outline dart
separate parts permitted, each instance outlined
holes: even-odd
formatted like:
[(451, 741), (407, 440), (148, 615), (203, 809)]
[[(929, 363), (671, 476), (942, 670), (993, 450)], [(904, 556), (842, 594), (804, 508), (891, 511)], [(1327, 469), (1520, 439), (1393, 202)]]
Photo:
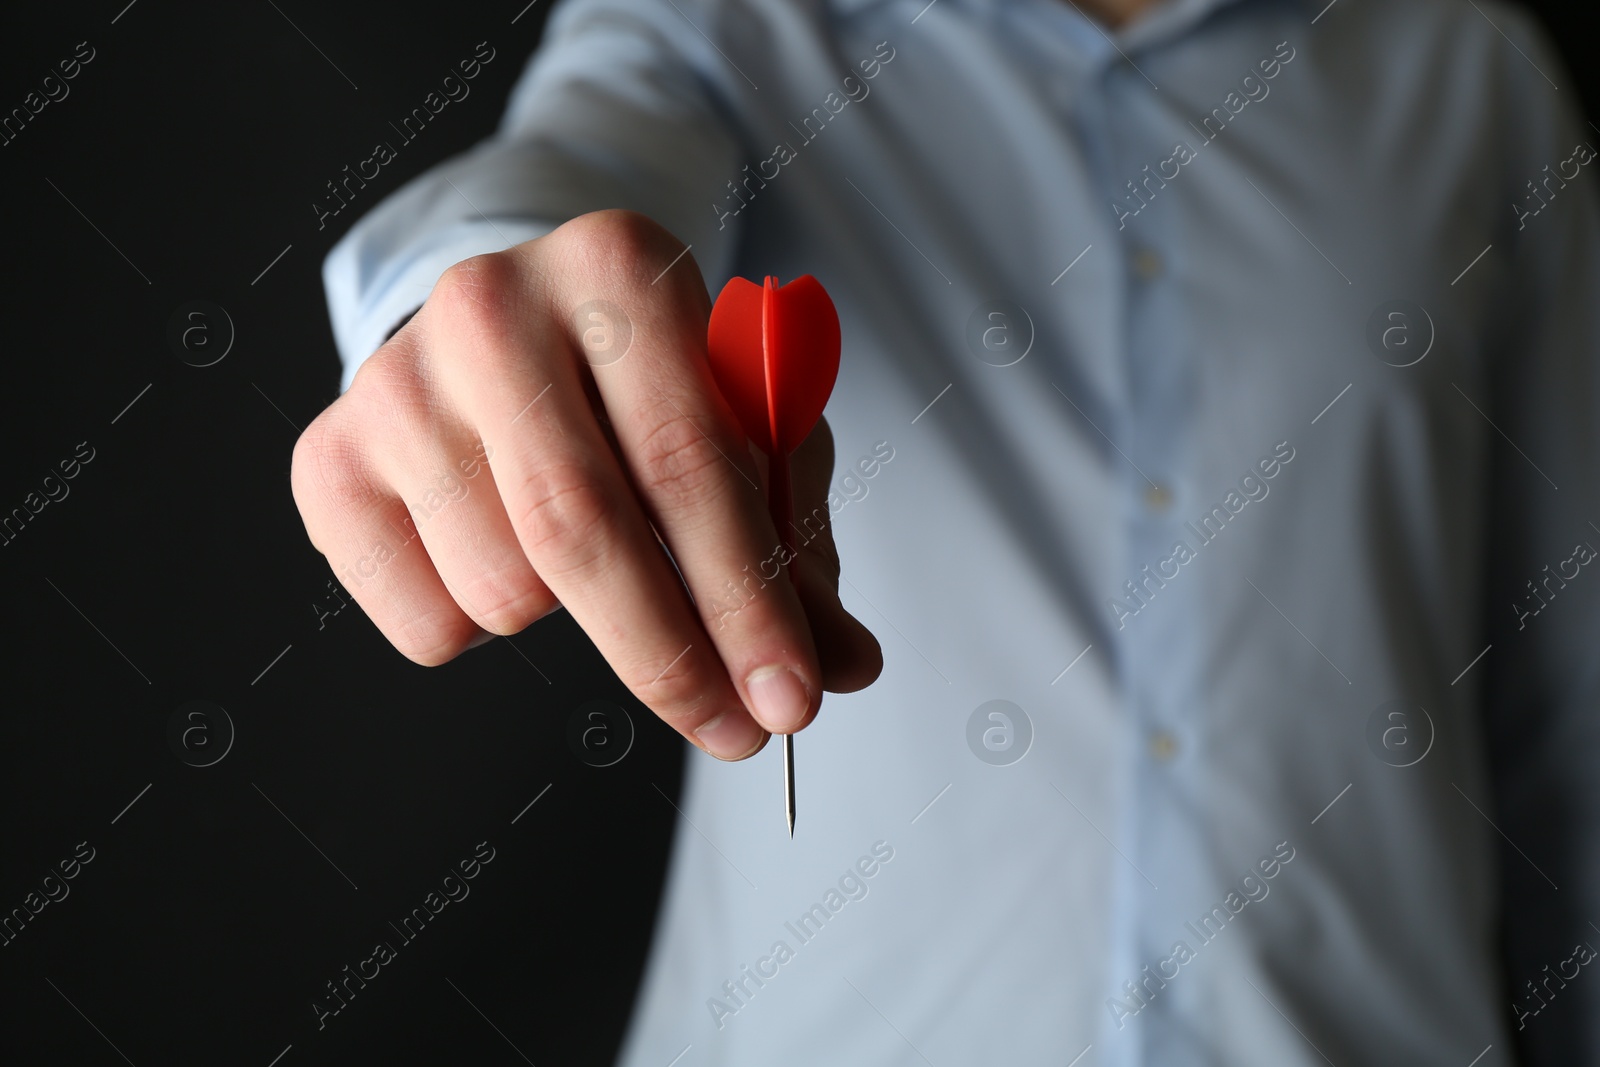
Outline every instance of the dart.
[[(806, 274), (782, 287), (769, 275), (762, 286), (737, 276), (728, 282), (713, 305), (708, 328), (708, 355), (713, 378), (751, 440), (768, 455), (768, 510), (785, 550), (785, 568), (793, 584), (796, 553), (788, 534), (792, 527), (793, 509), (789, 457), (817, 424), (835, 383), (840, 363), (841, 335), (836, 308), (819, 281)], [(795, 820), (793, 733), (783, 737), (786, 820), (792, 838)]]

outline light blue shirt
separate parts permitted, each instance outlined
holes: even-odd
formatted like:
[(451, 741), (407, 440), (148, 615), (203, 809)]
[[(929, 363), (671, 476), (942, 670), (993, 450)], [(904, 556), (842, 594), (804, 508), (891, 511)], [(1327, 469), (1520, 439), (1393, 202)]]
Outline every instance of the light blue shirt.
[(570, 0), (558, 10), (493, 139), (416, 180), (361, 220), (327, 259), (326, 282), (347, 376), (457, 260), (534, 237), (581, 212), (620, 205), (648, 213), (689, 244), (713, 294), (730, 275), (818, 276), (841, 309), (845, 355), (829, 409), (839, 460), (831, 509), (844, 562), (843, 600), (883, 641), (886, 671), (866, 692), (826, 696), (819, 720), (797, 738), (799, 832), (783, 830), (778, 745), (737, 766), (694, 755), (659, 930), (622, 1061), (631, 1067), (811, 1064), (1492, 1065), (1514, 1063), (1518, 1041), (1549, 1065), (1600, 1058), (1600, 841), (1600, 655), (1600, 501), (1600, 234), (1592, 131), (1570, 113), (1568, 77), (1526, 17), (1497, 3), (1173, 0), (1112, 35), (1060, 0)]

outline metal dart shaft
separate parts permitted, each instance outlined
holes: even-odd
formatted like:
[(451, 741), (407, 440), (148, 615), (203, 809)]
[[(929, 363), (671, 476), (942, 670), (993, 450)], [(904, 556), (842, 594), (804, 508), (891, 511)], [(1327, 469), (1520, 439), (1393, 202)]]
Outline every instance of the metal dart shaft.
[(795, 734), (784, 734), (784, 814), (789, 817), (789, 838), (795, 838)]

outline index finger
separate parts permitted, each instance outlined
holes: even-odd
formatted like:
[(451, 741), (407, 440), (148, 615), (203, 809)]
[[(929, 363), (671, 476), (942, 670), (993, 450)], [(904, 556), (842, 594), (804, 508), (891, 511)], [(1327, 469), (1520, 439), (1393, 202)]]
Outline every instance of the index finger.
[(663, 278), (637, 302), (633, 349), (625, 359), (592, 369), (597, 390), (612, 420), (619, 453), (646, 512), (668, 546), (698, 610), (700, 624), (747, 707), (768, 731), (790, 734), (806, 725), (819, 709), (822, 674), (808, 618), (786, 571), (795, 550), (788, 515), (781, 518), (787, 535), (781, 537), (771, 517), (749, 441), (716, 384), (705, 355), (705, 332), (709, 306), (693, 264), (673, 281)]

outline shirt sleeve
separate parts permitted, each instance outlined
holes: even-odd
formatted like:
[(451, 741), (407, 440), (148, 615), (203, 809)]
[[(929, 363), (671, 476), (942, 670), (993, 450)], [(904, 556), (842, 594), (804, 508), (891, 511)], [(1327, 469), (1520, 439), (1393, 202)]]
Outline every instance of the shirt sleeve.
[(410, 181), (361, 218), (328, 254), (322, 270), (335, 339), (343, 366), (342, 389), (348, 387), (360, 363), (419, 307), (446, 268), (473, 255), (501, 250), (542, 235), (569, 219), (594, 210), (625, 207), (648, 215), (688, 244), (708, 280), (727, 274), (736, 236), (736, 223), (707, 208), (738, 169), (742, 153), (712, 80), (702, 74), (717, 57), (690, 17), (710, 18), (699, 4), (643, 5), (614, 0), (568, 0), (552, 15), (542, 43), (518, 81), (496, 134), (467, 152), (443, 162)]
[(1567, 103), (1575, 87), (1547, 40), (1515, 11), (1501, 23), (1526, 55), (1503, 49), (1509, 77), (1506, 217), (1507, 289), (1501, 294), (1507, 327), (1491, 372), (1496, 449), (1490, 505), (1486, 706), (1490, 758), (1496, 787), (1494, 819), (1503, 836), (1503, 910), (1512, 1028), (1530, 1066), (1600, 1062), (1600, 974), (1578, 978), (1600, 941), (1600, 811), (1600, 650), (1600, 512), (1594, 496), (1600, 477), (1600, 162), (1593, 153), (1598, 140)]

